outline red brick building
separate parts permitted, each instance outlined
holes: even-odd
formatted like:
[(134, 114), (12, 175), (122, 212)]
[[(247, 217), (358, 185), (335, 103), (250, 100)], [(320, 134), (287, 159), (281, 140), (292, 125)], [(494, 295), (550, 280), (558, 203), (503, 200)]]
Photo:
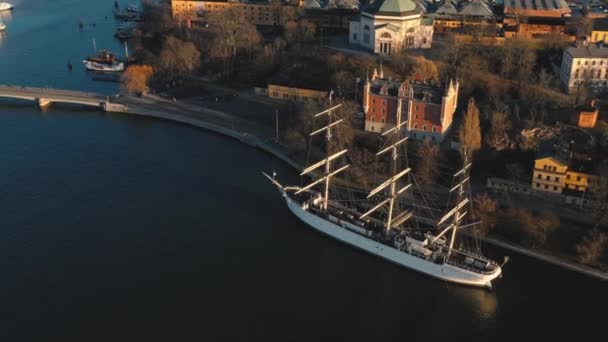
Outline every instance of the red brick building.
[(395, 126), (398, 105), (401, 103), (402, 120), (408, 120), (407, 133), (412, 139), (429, 139), (435, 142), (441, 142), (453, 122), (453, 117), (457, 104), (459, 83), (451, 81), (447, 85), (409, 80), (405, 81), (382, 79), (382, 72), (378, 76), (375, 71), (372, 79), (366, 81), (363, 91), (363, 107), (365, 114), (365, 131), (381, 133)]

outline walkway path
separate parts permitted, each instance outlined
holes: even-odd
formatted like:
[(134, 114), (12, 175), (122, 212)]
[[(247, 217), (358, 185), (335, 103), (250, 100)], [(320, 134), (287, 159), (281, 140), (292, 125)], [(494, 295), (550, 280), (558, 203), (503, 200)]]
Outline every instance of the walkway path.
[(608, 281), (608, 273), (603, 271), (591, 268), (578, 264), (566, 261), (562, 259), (540, 252), (532, 250), (513, 244), (489, 237), (485, 237), (483, 240), (494, 245), (532, 257), (536, 258), (555, 265), (559, 266), (600, 279), (604, 281)]

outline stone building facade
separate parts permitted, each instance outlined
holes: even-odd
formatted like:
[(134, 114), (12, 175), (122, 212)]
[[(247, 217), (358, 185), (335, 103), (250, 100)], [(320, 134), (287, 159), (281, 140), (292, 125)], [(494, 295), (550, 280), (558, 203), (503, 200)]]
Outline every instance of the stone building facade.
[(376, 0), (362, 9), (361, 14), (350, 21), (349, 36), (349, 42), (380, 54), (389, 54), (402, 49), (413, 48), (431, 48), (433, 32), (432, 19), (423, 18), (423, 12), (419, 5), (411, 0)]
[(256, 25), (269, 26), (274, 26), (281, 25), (286, 21), (296, 17), (299, 2), (294, 0), (294, 4), (290, 3), (282, 3), (278, 6), (272, 5), (270, 0), (206, 0), (202, 1), (194, 0), (171, 0), (173, 18), (180, 21), (204, 21), (206, 16), (210, 13), (225, 10), (228, 8), (235, 8), (241, 11), (246, 20)]
[(586, 84), (593, 89), (597, 91), (604, 91), (608, 90), (608, 48), (601, 48), (590, 46), (585, 47), (571, 47), (564, 50), (560, 74), (560, 80), (569, 93), (575, 93), (581, 85)]

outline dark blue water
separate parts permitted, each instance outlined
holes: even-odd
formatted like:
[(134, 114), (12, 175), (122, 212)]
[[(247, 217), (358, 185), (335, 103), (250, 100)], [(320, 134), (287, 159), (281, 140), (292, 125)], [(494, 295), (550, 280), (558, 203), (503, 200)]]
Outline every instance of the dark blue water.
[[(108, 114), (76, 107), (55, 106), (41, 113), (31, 103), (0, 100), (0, 341), (206, 341), (261, 340), (284, 341), (344, 340), (361, 341), (425, 339), (431, 341), (442, 340), (509, 341), (534, 338), (543, 340), (584, 339), (606, 333), (604, 325), (608, 296), (606, 283), (501, 250), (490, 250), (496, 256), (512, 256), (493, 292), (450, 285), (398, 268), (312, 232), (288, 212), (277, 193), (260, 174), (261, 170), (276, 170), (283, 179), (296, 180), (294, 172), (269, 156), (219, 136), (174, 123)], [(0, 83), (48, 86), (113, 93), (117, 91), (117, 84), (94, 82), (77, 62), (92, 50), (90, 39), (95, 36), (98, 46), (120, 51), (120, 43), (113, 41), (112, 1), (20, 0), (10, 17), (2, 14), (10, 30), (0, 41)], [(78, 19), (98, 24), (78, 32)], [(71, 73), (64, 67), (68, 58), (76, 65)]]

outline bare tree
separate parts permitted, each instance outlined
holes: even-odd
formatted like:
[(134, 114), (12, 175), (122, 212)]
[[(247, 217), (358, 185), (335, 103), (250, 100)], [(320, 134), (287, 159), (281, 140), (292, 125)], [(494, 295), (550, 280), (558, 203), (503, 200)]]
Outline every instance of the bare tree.
[(431, 143), (430, 140), (424, 140), (418, 147), (416, 154), (418, 161), (415, 166), (416, 179), (422, 184), (433, 184), (439, 172), (438, 170), (439, 148), (436, 144)]
[(196, 70), (200, 65), (201, 60), (200, 53), (193, 43), (180, 40), (171, 35), (165, 38), (161, 51), (158, 65), (160, 70), (167, 74), (189, 74)]
[(426, 81), (433, 80), (437, 80), (439, 76), (438, 69), (434, 62), (430, 61), (423, 57), (416, 57), (415, 62), (415, 75), (418, 75), (422, 80)]
[(473, 200), (474, 206), (476, 210), (473, 211), (475, 218), (481, 222), (477, 229), (477, 233), (484, 237), (488, 232), (493, 229), (497, 222), (498, 217), (497, 208), (498, 210), (498, 205), (496, 201), (486, 193), (482, 193), (475, 196)]
[(499, 151), (505, 148), (505, 144), (508, 140), (507, 131), (510, 127), (510, 122), (507, 117), (503, 111), (494, 111), (490, 118), (490, 128), (488, 132), (485, 137), (486, 143), (491, 147)]
[(239, 49), (244, 49), (248, 51), (250, 58), (252, 49), (259, 45), (261, 39), (254, 24), (246, 20), (242, 11), (237, 8), (231, 7), (224, 10), (210, 13), (208, 19), (209, 29), (215, 36), (210, 51), (211, 58), (221, 62), (224, 66), (224, 75), (227, 76), (232, 73), (237, 55)]
[(474, 153), (481, 148), (481, 135), (479, 117), (479, 110), (476, 105), (474, 98), (471, 97), (468, 102), (467, 108), (462, 125), (459, 132), (460, 148), (461, 155), (468, 154), (470, 160)]
[(601, 232), (597, 229), (592, 229), (589, 234), (582, 239), (576, 246), (576, 250), (578, 254), (577, 259), (580, 263), (590, 265), (595, 265), (601, 257), (605, 250), (608, 243), (608, 234)]

